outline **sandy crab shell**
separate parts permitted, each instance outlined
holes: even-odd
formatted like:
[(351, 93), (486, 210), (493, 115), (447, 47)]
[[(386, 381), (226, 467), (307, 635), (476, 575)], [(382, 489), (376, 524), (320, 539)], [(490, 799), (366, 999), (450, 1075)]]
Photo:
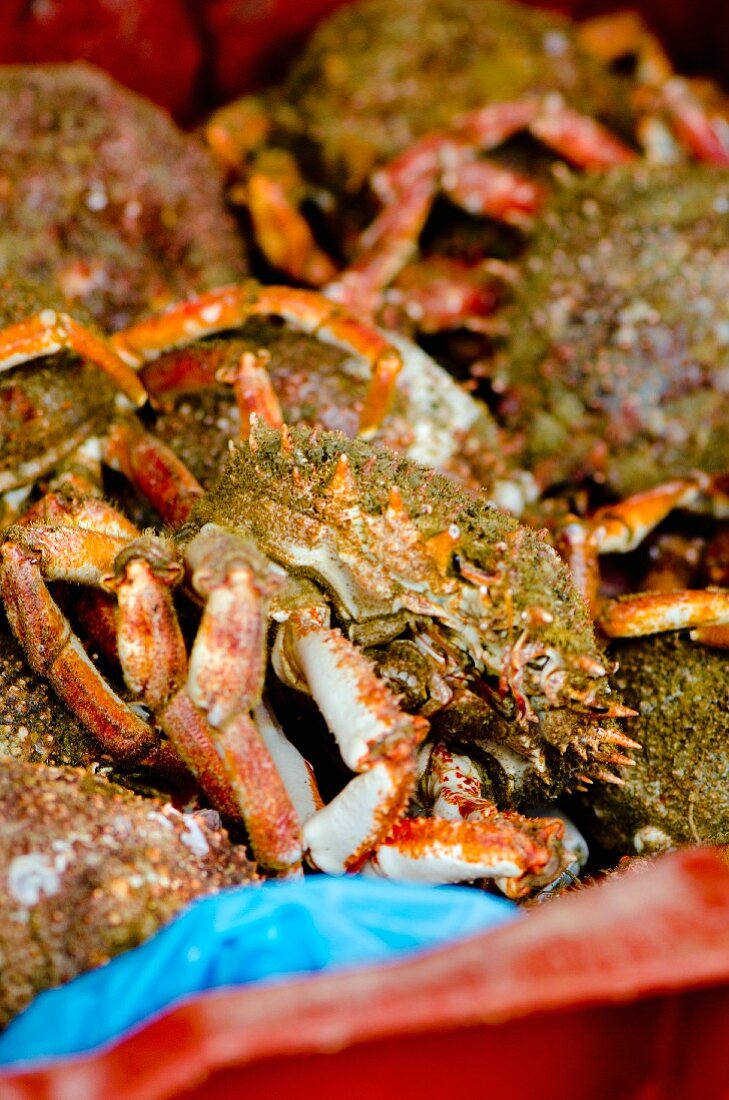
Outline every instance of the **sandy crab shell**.
[(104, 72), (84, 63), (0, 67), (0, 218), (0, 272), (51, 282), (67, 298), (82, 305), (109, 329), (124, 327), (145, 310), (162, 306), (177, 297), (241, 277), (246, 269), (242, 243), (231, 216), (225, 211), (218, 169), (200, 141), (175, 127), (166, 112), (115, 82)]
[(615, 678), (626, 702), (639, 712), (631, 724), (631, 734), (642, 744), (642, 752), (635, 756), (635, 767), (622, 770), (623, 787), (594, 788), (591, 803), (596, 836), (612, 850), (647, 855), (676, 846), (700, 843), (729, 844), (729, 751), (727, 747), (727, 673), (729, 658), (724, 651), (708, 648), (673, 633), (612, 643), (611, 653), (621, 664)]
[(5, 917), (0, 932), (0, 948), (4, 960), (0, 980), (0, 1024), (4, 1024), (42, 989), (59, 984), (145, 940), (193, 898), (231, 885), (257, 881), (255, 870), (242, 847), (233, 847), (215, 819), (200, 815), (185, 815), (159, 802), (141, 798), (82, 771), (27, 764), (6, 759), (0, 769), (0, 811), (4, 824), (0, 841), (0, 896)]
[(698, 468), (712, 473), (725, 470), (729, 462), (726, 423), (729, 369), (729, 174), (701, 164), (658, 168), (644, 165), (576, 179), (564, 187), (540, 221), (523, 264), (523, 279), (515, 289), (515, 302), (508, 316), (511, 328), (497, 374), (496, 388), (505, 392), (501, 407), (508, 429), (522, 436), (524, 460), (543, 485), (591, 477), (625, 496), (678, 476), (690, 476)]

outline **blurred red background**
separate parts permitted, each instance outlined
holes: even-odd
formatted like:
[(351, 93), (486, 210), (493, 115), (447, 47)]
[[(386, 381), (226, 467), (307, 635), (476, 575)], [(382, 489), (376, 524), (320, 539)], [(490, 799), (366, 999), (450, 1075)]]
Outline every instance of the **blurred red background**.
[[(210, 107), (243, 92), (274, 82), (317, 21), (347, 0), (3, 0), (0, 33), (0, 62), (87, 59), (107, 69), (124, 83), (166, 106), (183, 123), (193, 123)], [(554, 0), (536, 5), (569, 13), (579, 18), (625, 7), (638, 7), (670, 51), (680, 71), (710, 73), (729, 83), (729, 6), (725, 0), (641, 0), (633, 5), (615, 0)]]

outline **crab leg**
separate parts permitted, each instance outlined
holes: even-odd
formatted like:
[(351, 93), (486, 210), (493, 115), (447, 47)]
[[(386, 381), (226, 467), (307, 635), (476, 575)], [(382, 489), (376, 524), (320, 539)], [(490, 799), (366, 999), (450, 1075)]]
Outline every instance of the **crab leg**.
[(250, 711), (260, 703), (266, 664), (266, 628), (265, 601), (273, 582), (272, 574), (266, 572), (267, 563), (247, 540), (209, 523), (191, 542), (186, 551), (194, 588), (205, 600), (205, 608), (192, 650), (186, 684), (159, 717), (170, 737), (194, 727), (196, 714), (210, 730), (230, 791), (244, 819), (256, 858), (267, 868), (285, 872), (295, 871), (301, 859), (300, 822), (270, 752)]
[(640, 15), (634, 11), (621, 11), (592, 17), (581, 22), (577, 29), (577, 34), (583, 46), (603, 64), (608, 65), (634, 54), (637, 62), (636, 79), (646, 83), (657, 84), (669, 78), (673, 71), (669, 58), (656, 36), (651, 33)]
[[(104, 680), (90, 660), (67, 620), (51, 597), (44, 578), (49, 575), (63, 576), (64, 546), (45, 544), (44, 536), (48, 528), (10, 528), (0, 551), (0, 590), (11, 627), (24, 648), (31, 667), (46, 678), (57, 693), (114, 757), (123, 760), (141, 760), (156, 746), (157, 738), (150, 725), (132, 711)], [(100, 572), (107, 566), (106, 557), (96, 565)], [(32, 532), (32, 545), (28, 545), (28, 532)]]
[(94, 363), (110, 377), (122, 392), (138, 407), (147, 401), (147, 394), (133, 370), (120, 358), (108, 342), (66, 314), (47, 308), (34, 316), (4, 328), (0, 336), (0, 372), (30, 360), (66, 350), (70, 351)]
[(246, 439), (250, 436), (251, 419), (254, 414), (266, 423), (269, 427), (280, 429), (284, 424), (283, 414), (266, 368), (270, 360), (270, 353), (264, 349), (257, 353), (244, 352), (235, 365), (221, 367), (216, 374), (217, 381), (232, 385), (240, 415), (241, 427), (241, 438)]
[(136, 420), (117, 421), (110, 429), (104, 442), (104, 459), (110, 467), (122, 473), (145, 497), (165, 522), (177, 528), (187, 519), (195, 502), (203, 493), (202, 487), (173, 451), (157, 438), (144, 431)]
[(528, 818), (516, 813), (498, 811), (494, 803), (482, 798), (479, 771), (467, 756), (452, 753), (443, 742), (423, 749), (426, 771), (421, 781), (434, 801), (432, 811), (435, 817), (399, 820), (372, 857), (369, 867), (376, 873), (408, 881), (425, 881), (436, 884), (487, 878), (498, 878), (500, 888), (511, 897), (517, 898), (556, 879), (571, 858), (562, 847), (563, 823), (557, 819)]
[(667, 112), (679, 139), (697, 159), (722, 167), (729, 167), (729, 120), (726, 110), (712, 110), (703, 104), (686, 80), (675, 77), (662, 86), (659, 101)]
[(297, 281), (320, 287), (333, 277), (336, 269), (332, 261), (319, 246), (299, 207), (306, 196), (306, 189), (293, 157), (282, 148), (262, 149), (271, 129), (270, 117), (261, 101), (255, 96), (247, 96), (217, 110), (204, 128), (206, 140), (221, 163), (238, 178), (245, 172), (245, 182), (234, 182), (227, 195), (231, 202), (247, 205), (254, 227), (257, 242), (270, 264)]
[[(637, 63), (634, 78), (644, 86), (637, 93), (637, 107), (645, 99), (650, 111), (665, 110), (678, 139), (697, 159), (722, 166), (729, 166), (729, 131), (726, 108), (713, 110), (711, 102), (705, 103), (689, 81), (675, 76), (671, 62), (657, 38), (648, 29), (637, 12), (620, 12), (590, 19), (582, 23), (578, 32), (583, 43), (592, 54), (606, 65), (634, 54)], [(649, 113), (641, 127), (650, 136), (655, 119)], [(648, 154), (653, 153), (649, 145)]]
[[(635, 637), (670, 630), (683, 630), (690, 629), (695, 640), (704, 641), (712, 637), (713, 628), (723, 628), (729, 627), (729, 589), (707, 590), (681, 590), (664, 593), (644, 593), (611, 601), (605, 606), (598, 620), (600, 626), (609, 637)], [(724, 629), (715, 636), (720, 639), (725, 633)]]
[(360, 416), (360, 433), (364, 434), (378, 428), (394, 395), (397, 377), (402, 365), (400, 353), (374, 327), (362, 323), (322, 295), (314, 291), (272, 286), (264, 287), (250, 280), (244, 284), (214, 290), (138, 323), (112, 337), (113, 346), (126, 361), (135, 365), (155, 358), (167, 349), (183, 346), (210, 334), (240, 327), (250, 317), (256, 315), (277, 315), (293, 327), (315, 335), (322, 340), (353, 351), (371, 363), (371, 381)]
[(451, 130), (426, 135), (373, 176), (372, 185), (385, 207), (361, 237), (358, 253), (351, 264), (326, 291), (330, 297), (351, 307), (376, 312), (379, 296), (413, 255), (436, 193), (443, 191), (470, 213), (494, 217), (511, 224), (522, 225), (543, 205), (545, 190), (527, 178), (486, 161), (476, 159), (479, 153), (492, 149), (523, 129), (573, 163), (583, 168), (601, 168), (633, 161), (637, 154), (598, 123), (567, 108), (559, 95), (540, 99), (532, 97), (490, 105), (462, 116)]
[(299, 208), (305, 196), (304, 185), (293, 158), (285, 150), (275, 149), (260, 154), (255, 158), (246, 182), (231, 189), (230, 198), (234, 201), (242, 201), (246, 204), (253, 223), (256, 242), (271, 265), (295, 280), (316, 287), (323, 286), (335, 276), (337, 268), (332, 260), (317, 244), (311, 229)]
[[(416, 784), (416, 749), (428, 731), (427, 720), (402, 712), (395, 697), (375, 673), (371, 662), (338, 631), (328, 627), (328, 611), (320, 606), (294, 611), (284, 627), (284, 642), (278, 641), (279, 652), (283, 649), (290, 664), (283, 678), (309, 689), (338, 744), (344, 763), (358, 775), (327, 805), (304, 824), (304, 843), (310, 863), (332, 875), (357, 870), (390, 830), (394, 821), (405, 809)], [(276, 671), (283, 673), (280, 659)]]
[(558, 533), (556, 541), (559, 551), (572, 570), (575, 583), (595, 613), (598, 608), (599, 569), (598, 556), (604, 553), (627, 553), (637, 548), (654, 529), (675, 509), (699, 510), (704, 497), (717, 500), (717, 510), (721, 511), (725, 495), (720, 478), (674, 480), (599, 509), (587, 520), (571, 516)]
[(470, 881), (486, 878), (498, 878), (504, 892), (515, 899), (526, 895), (538, 886), (550, 883), (561, 874), (565, 862), (561, 848), (562, 822), (556, 819), (525, 818), (518, 814), (494, 814), (494, 819), (457, 822), (434, 818), (403, 819), (395, 823), (390, 833), (371, 858), (371, 868), (386, 877), (437, 884)]

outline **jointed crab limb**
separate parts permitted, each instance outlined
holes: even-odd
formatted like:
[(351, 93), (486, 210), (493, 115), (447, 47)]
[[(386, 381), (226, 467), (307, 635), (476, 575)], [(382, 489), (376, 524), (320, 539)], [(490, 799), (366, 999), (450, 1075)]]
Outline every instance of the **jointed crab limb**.
[(633, 55), (636, 63), (634, 76), (639, 85), (635, 93), (636, 108), (647, 112), (638, 122), (639, 133), (650, 160), (676, 159), (680, 152), (671, 136), (660, 132), (663, 128), (659, 115), (664, 114), (677, 139), (696, 159), (721, 166), (729, 165), (729, 129), (727, 125), (727, 106), (717, 89), (711, 88), (702, 94), (702, 82), (686, 80), (675, 76), (671, 62), (657, 38), (649, 30), (638, 13), (626, 11), (596, 17), (581, 23), (578, 33), (583, 44), (603, 63), (612, 63)]
[(186, 551), (194, 588), (205, 600), (205, 608), (192, 650), (185, 693), (192, 704), (206, 715), (231, 791), (244, 818), (254, 852), (263, 865), (276, 870), (293, 870), (301, 860), (300, 823), (279, 773), (250, 712), (260, 703), (266, 664), (265, 632), (266, 628), (265, 601), (276, 580), (253, 545), (240, 536), (209, 524), (190, 543)]
[(486, 878), (497, 879), (505, 894), (515, 899), (525, 896), (538, 887), (552, 882), (565, 867), (561, 845), (563, 823), (555, 819), (527, 819), (518, 814), (495, 813), (492, 819), (457, 822), (434, 818), (403, 819), (396, 822), (384, 843), (378, 848), (371, 861), (372, 869), (388, 877), (436, 884), (468, 881)]
[(708, 511), (722, 516), (726, 509), (726, 490), (721, 476), (675, 480), (634, 495), (619, 502), (602, 507), (586, 520), (571, 515), (557, 533), (557, 544), (560, 552), (571, 568), (577, 585), (595, 614), (599, 607), (599, 578), (598, 555), (606, 553), (627, 553), (638, 547), (653, 530), (675, 509), (703, 512)]
[(146, 757), (158, 742), (153, 729), (118, 697), (96, 670), (48, 591), (47, 579), (63, 579), (101, 586), (116, 593), (119, 605), (117, 651), (127, 685), (150, 710), (220, 811), (245, 818), (255, 852), (263, 865), (281, 871), (297, 867), (301, 852), (298, 821), (267, 749), (246, 709), (259, 701), (265, 659), (264, 638), (265, 618), (242, 540), (223, 532), (223, 537), (202, 533), (190, 546), (194, 585), (209, 599), (188, 680), (187, 659), (170, 592), (183, 573), (175, 550), (166, 540), (153, 536), (121, 539), (90, 526), (97, 512), (114, 527), (108, 506), (92, 499), (84, 516), (84, 500), (67, 509), (66, 525), (11, 527), (3, 546), (0, 586), (12, 627), (25, 647), (32, 667), (42, 674), (115, 758), (135, 760)]
[(314, 606), (292, 611), (277, 643), (277, 670), (283, 678), (307, 689), (318, 705), (339, 746), (343, 761), (358, 775), (326, 806), (305, 823), (303, 833), (309, 860), (318, 868), (334, 875), (357, 869), (388, 833), (394, 820), (404, 812), (415, 785), (417, 747), (427, 732), (428, 722), (401, 710), (394, 695), (376, 675), (370, 661), (337, 630), (329, 628), (326, 607)]
[(306, 198), (304, 185), (293, 158), (284, 149), (258, 153), (251, 167), (246, 183), (233, 187), (229, 196), (232, 201), (241, 201), (246, 204), (252, 220), (257, 243), (271, 265), (295, 280), (314, 287), (323, 286), (336, 275), (336, 265), (317, 244), (311, 229), (300, 210), (301, 202)]
[[(58, 694), (115, 758), (123, 760), (141, 760), (156, 746), (158, 739), (150, 726), (130, 709), (109, 686), (89, 659), (69, 623), (51, 597), (43, 577), (44, 559), (36, 549), (26, 549), (23, 544), (24, 528), (10, 530), (0, 552), (0, 588), (11, 627), (23, 645), (31, 667), (48, 680)], [(43, 529), (36, 529), (37, 536)]]
[(420, 764), (426, 768), (420, 780), (421, 791), (431, 805), (433, 817), (399, 821), (371, 859), (372, 870), (389, 877), (437, 883), (494, 878), (508, 896), (518, 898), (555, 879), (573, 858), (562, 846), (563, 824), (559, 819), (529, 818), (514, 812), (499, 812), (493, 802), (482, 797), (482, 783), (477, 764), (467, 756), (452, 752), (443, 741), (423, 748)]
[(165, 522), (177, 527), (187, 519), (194, 503), (202, 495), (203, 490), (199, 483), (171, 449), (160, 440), (146, 432), (135, 419), (119, 420), (112, 426), (104, 442), (104, 459), (110, 467), (122, 473), (143, 495)]
[(147, 393), (134, 372), (116, 353), (106, 341), (68, 315), (47, 308), (34, 316), (4, 328), (0, 337), (0, 370), (7, 370), (19, 364), (64, 350), (71, 351), (94, 363), (112, 379), (121, 391), (138, 407), (147, 401)]
[(115, 349), (128, 362), (137, 366), (160, 355), (165, 350), (182, 346), (202, 337), (241, 326), (251, 316), (272, 315), (280, 317), (295, 328), (314, 335), (323, 341), (351, 350), (371, 363), (371, 381), (360, 417), (360, 431), (365, 434), (377, 427), (386, 413), (394, 393), (397, 376), (402, 366), (401, 354), (376, 329), (357, 320), (340, 307), (316, 292), (275, 286), (262, 287), (254, 281), (209, 292), (132, 326), (112, 338)]
[(251, 417), (255, 414), (271, 427), (280, 429), (284, 423), (283, 413), (266, 368), (270, 360), (270, 353), (264, 349), (257, 353), (243, 352), (234, 368), (222, 367), (216, 372), (216, 379), (232, 386), (240, 415), (242, 438), (247, 438), (251, 428)]
[(460, 117), (450, 131), (431, 134), (421, 139), (375, 175), (372, 185), (386, 206), (361, 237), (359, 252), (352, 263), (327, 290), (331, 298), (372, 313), (380, 306), (379, 295), (413, 256), (436, 194), (442, 191), (471, 214), (490, 216), (515, 225), (527, 224), (544, 203), (545, 191), (541, 186), (516, 173), (477, 158), (480, 152), (490, 150), (523, 129), (573, 163), (584, 168), (600, 168), (632, 162), (637, 154), (598, 123), (567, 108), (560, 97), (530, 98), (491, 105)]
[[(726, 627), (729, 623), (729, 589), (707, 589), (703, 590), (685, 590), (663, 593), (644, 593), (611, 601), (604, 608), (599, 618), (599, 625), (609, 637), (634, 637), (669, 630), (691, 630), (696, 640), (706, 641), (713, 627)], [(716, 637), (720, 639), (724, 632), (720, 631)]]

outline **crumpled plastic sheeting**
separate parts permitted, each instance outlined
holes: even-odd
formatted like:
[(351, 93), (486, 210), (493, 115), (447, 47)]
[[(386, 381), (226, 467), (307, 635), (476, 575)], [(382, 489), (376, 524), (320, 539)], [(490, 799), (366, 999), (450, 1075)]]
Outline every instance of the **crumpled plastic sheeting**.
[(311, 876), (302, 880), (235, 889), (196, 902), (148, 942), (59, 988), (42, 993), (0, 1036), (0, 1065), (14, 1065), (82, 1053), (111, 1042), (180, 999), (205, 990), (388, 961), (494, 927), (517, 916), (519, 910), (510, 902), (462, 886), (434, 887), (401, 884), (366, 878)]

